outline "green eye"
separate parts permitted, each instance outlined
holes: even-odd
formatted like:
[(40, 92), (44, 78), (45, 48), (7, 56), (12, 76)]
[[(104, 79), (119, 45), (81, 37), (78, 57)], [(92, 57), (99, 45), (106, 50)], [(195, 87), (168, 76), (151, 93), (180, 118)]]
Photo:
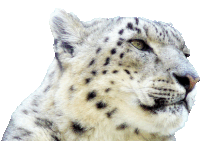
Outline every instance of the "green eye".
[(143, 50), (145, 46), (145, 43), (141, 40), (132, 40), (131, 43), (133, 46), (140, 50)]

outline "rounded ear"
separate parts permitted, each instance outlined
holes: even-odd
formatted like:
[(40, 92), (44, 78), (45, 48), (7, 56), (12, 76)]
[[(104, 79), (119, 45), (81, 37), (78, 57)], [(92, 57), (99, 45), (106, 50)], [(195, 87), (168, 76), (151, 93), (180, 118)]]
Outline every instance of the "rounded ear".
[(73, 57), (74, 57), (75, 53), (77, 49), (75, 47), (81, 42), (82, 42), (85, 32), (82, 23), (75, 15), (67, 13), (64, 10), (60, 9), (56, 9), (51, 15), (50, 22), (49, 20), (51, 30), (54, 38), (54, 43), (55, 59), (56, 59), (60, 69), (61, 70), (65, 69), (65, 67), (67, 64), (67, 60)]
[(64, 52), (73, 55), (74, 50), (73, 45), (78, 43), (82, 41), (81, 40), (84, 34), (84, 28), (80, 20), (73, 14), (66, 13), (64, 10), (60, 9), (56, 9), (51, 15), (50, 22), (50, 26), (54, 39), (55, 52), (56, 52), (62, 48), (63, 51), (64, 49)]
[(71, 41), (76, 41), (76, 38), (81, 38), (82, 32), (84, 32), (84, 28), (81, 22), (78, 18), (78, 17), (73, 14), (66, 13), (64, 10), (60, 9), (55, 9), (55, 11), (51, 14), (50, 23), (50, 27), (54, 37), (55, 38), (57, 39), (60, 38), (72, 37), (74, 39)]

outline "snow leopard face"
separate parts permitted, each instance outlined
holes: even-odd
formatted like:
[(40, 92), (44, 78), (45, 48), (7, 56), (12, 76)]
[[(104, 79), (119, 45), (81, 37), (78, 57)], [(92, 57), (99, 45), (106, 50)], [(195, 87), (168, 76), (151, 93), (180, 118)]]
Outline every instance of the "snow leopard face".
[[(120, 127), (131, 127), (142, 130), (149, 133), (159, 133), (163, 135), (167, 135), (172, 134), (183, 126), (186, 120), (193, 104), (195, 94), (194, 90), (195, 84), (199, 81), (199, 77), (193, 66), (188, 62), (189, 51), (180, 33), (170, 25), (162, 22), (154, 22), (141, 18), (128, 18), (98, 19), (91, 22), (81, 22), (75, 17), (69, 14), (61, 12), (53, 16), (51, 22), (52, 31), (56, 40), (55, 47), (58, 62), (60, 62), (61, 69), (66, 72), (67, 77), (62, 80), (63, 85), (61, 86), (60, 94), (64, 98), (66, 98), (66, 93), (61, 94), (67, 88), (61, 89), (68, 84), (76, 91), (68, 105), (62, 105), (62, 107), (70, 107), (77, 119), (84, 113), (88, 119), (99, 120), (104, 120), (104, 118), (112, 118), (116, 125), (116, 129)], [(92, 115), (86, 111), (98, 112), (99, 116)]]
[(75, 141), (79, 140), (84, 141), (154, 141), (175, 141), (174, 134), (178, 129), (183, 127), (193, 106), (196, 93), (195, 90), (195, 85), (200, 79), (194, 68), (187, 58), (190, 54), (181, 35), (172, 25), (161, 22), (152, 21), (142, 18), (125, 18), (119, 17), (111, 19), (97, 19), (90, 22), (81, 22), (77, 17), (62, 10), (57, 10), (52, 14), (50, 22), (51, 28), (54, 38), (54, 45), (55, 57), (51, 65), (41, 86), (22, 103), (13, 114), (9, 125), (3, 137), (3, 141), (31, 140), (38, 141), (52, 140), (61, 141)]

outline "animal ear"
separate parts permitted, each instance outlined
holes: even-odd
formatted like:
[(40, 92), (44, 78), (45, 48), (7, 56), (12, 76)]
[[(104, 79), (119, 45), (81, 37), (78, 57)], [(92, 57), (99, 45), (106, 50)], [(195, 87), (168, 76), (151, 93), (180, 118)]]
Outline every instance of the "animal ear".
[(73, 56), (74, 50), (74, 46), (77, 46), (74, 44), (76, 44), (80, 43), (84, 33), (84, 28), (81, 22), (75, 15), (67, 13), (63, 10), (59, 9), (56, 9), (52, 14), (50, 20), (50, 26), (54, 39), (54, 46), (55, 52), (62, 53), (60, 52), (68, 53), (72, 56)]

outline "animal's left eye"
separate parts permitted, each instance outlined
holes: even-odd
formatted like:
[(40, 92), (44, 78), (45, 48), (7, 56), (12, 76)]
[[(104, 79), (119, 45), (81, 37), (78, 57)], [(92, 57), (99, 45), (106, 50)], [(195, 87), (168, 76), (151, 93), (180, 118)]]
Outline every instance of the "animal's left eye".
[(187, 59), (190, 55), (191, 54), (185, 54), (187, 53), (184, 54)]
[(140, 50), (143, 50), (145, 48), (145, 44), (144, 41), (140, 40), (133, 40), (129, 42), (135, 47)]
[(184, 45), (183, 52), (186, 58), (190, 56), (190, 50), (185, 46)]

